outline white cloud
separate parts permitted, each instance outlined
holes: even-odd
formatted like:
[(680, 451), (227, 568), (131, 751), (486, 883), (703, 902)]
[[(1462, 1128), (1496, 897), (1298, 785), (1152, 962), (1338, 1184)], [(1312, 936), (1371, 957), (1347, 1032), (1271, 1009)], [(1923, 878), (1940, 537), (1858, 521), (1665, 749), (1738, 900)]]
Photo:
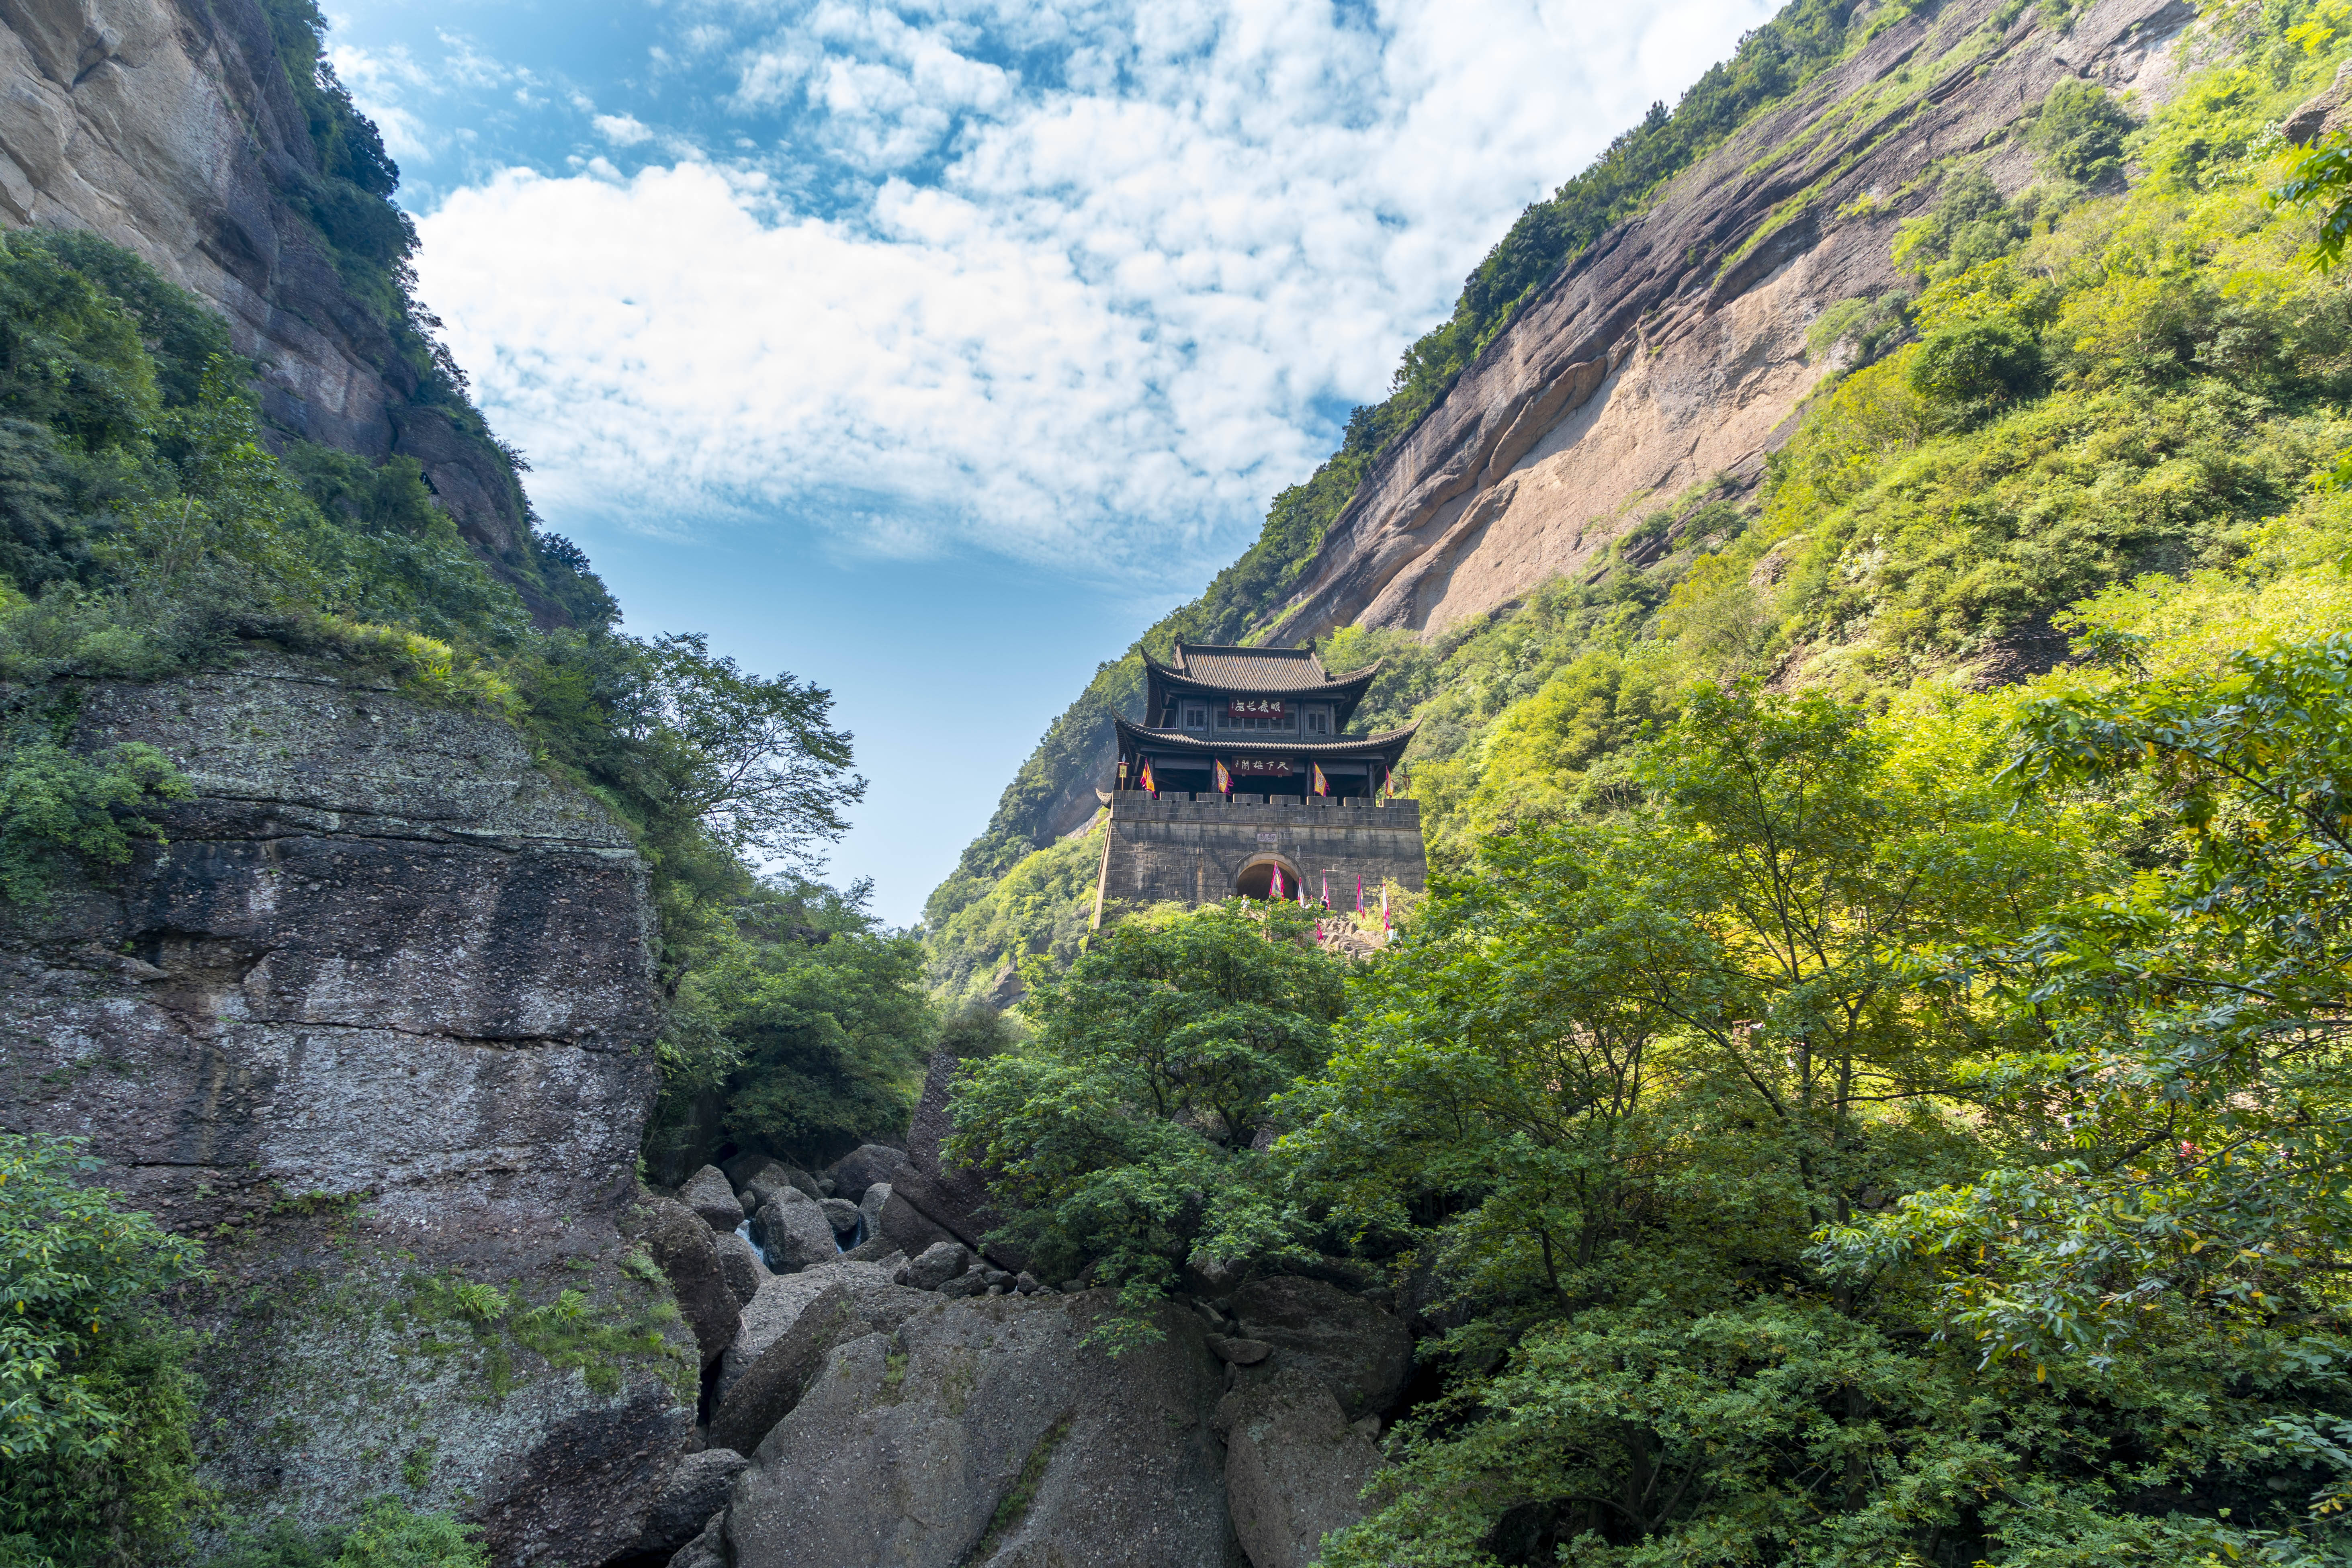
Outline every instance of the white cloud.
[(652, 139), (655, 133), (652, 129), (631, 115), (625, 114), (599, 114), (593, 117), (592, 123), (598, 132), (616, 146), (631, 146)]
[[(595, 128), (616, 147), (658, 140), (676, 162), (623, 176), (599, 157), (558, 178), (512, 169), (451, 195), (423, 223), (422, 284), (499, 429), (530, 454), (542, 511), (636, 521), (790, 516), (826, 531), (845, 551), (905, 555), (969, 546), (1083, 571), (1162, 579), (1230, 552), (1276, 489), (1305, 478), (1328, 449), (1329, 410), (1381, 395), (1402, 345), (1445, 312), (1465, 274), (1526, 203), (1576, 170), (1656, 97), (1671, 98), (1769, 8), (1764, 0), (1671, 0), (1650, 10), (1534, 0), (1400, 0), (1366, 14), (1291, 0), (1173, 0), (1003, 13), (968, 0), (898, 10), (832, 0), (784, 8), (689, 1), (691, 48), (730, 62), (734, 123), (771, 146), (780, 132), (799, 151), (767, 166), (710, 163), (631, 113), (597, 115)], [(849, 199), (812, 205), (799, 192), (850, 191)]]

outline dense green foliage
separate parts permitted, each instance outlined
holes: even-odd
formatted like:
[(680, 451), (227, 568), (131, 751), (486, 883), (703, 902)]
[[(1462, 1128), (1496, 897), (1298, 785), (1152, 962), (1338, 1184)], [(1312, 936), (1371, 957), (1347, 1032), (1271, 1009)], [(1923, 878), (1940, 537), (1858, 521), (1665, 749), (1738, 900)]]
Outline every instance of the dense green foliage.
[(1005, 977), (1005, 967), (1022, 957), (1043, 956), (1056, 969), (1066, 969), (1080, 952), (1091, 922), (1103, 848), (1101, 833), (1088, 829), (1023, 858), (988, 885), (986, 892), (940, 919), (934, 920), (924, 933), (928, 984), (944, 999), (954, 1004), (992, 994)]
[(2170, 1563), (2249, 1555), (2281, 1563), (2336, 1561), (2352, 1351), (2341, 1293), (2340, 1131), (2352, 1094), (2341, 1059), (2352, 649), (2339, 637), (2210, 667), (2172, 636), (2169, 679), (2116, 666), (2049, 679), (2042, 696), (1921, 699), (1880, 724), (1825, 698), (1691, 692), (1682, 720), (1633, 758), (1631, 807), (1488, 844), (1475, 877), (1440, 890), (1408, 943), (1365, 982), (1327, 1074), (1294, 1099), (1314, 1119), (1276, 1148), (1299, 1200), (1334, 1204), (1367, 1247), (1418, 1259), (1467, 1311), (1444, 1342), (1449, 1390), (1409, 1424), (1381, 1511), (1326, 1554), (1330, 1563)]
[[(1015, 1215), (1003, 1233), (1046, 1278), (1061, 1279), (1090, 1267), (1137, 1309), (1162, 1296), (1195, 1252), (1231, 1258), (1261, 1258), (1288, 1246), (1291, 1229), (1263, 1177), (1262, 1133), (1271, 1131), (1270, 1100), (1322, 1062), (1343, 997), (1339, 972), (1306, 939), (1312, 920), (1292, 905), (1232, 904), (1126, 921), (1087, 948), (1063, 980), (1037, 989), (1022, 1005), (1034, 1032), (1016, 1047), (973, 1059), (959, 1075), (951, 1154), (992, 1172), (993, 1191)], [(1116, 1324), (1113, 1337), (1140, 1331), (1139, 1319)]]
[(907, 1126), (937, 1024), (921, 991), (922, 952), (914, 937), (885, 931), (865, 906), (865, 883), (841, 892), (814, 883), (775, 880), (743, 890), (703, 935), (675, 994), (661, 1047), (669, 1091), (646, 1142), (665, 1178), (680, 1180), (728, 1142), (822, 1165), (874, 1134), (895, 1132)]
[(156, 1294), (200, 1273), (200, 1248), (163, 1231), (146, 1215), (120, 1211), (115, 1194), (81, 1184), (80, 1173), (96, 1167), (69, 1142), (0, 1133), (0, 1563), (39, 1568), (142, 1563), (178, 1543), (195, 1492), (188, 1475), (195, 1385), (186, 1368), (187, 1343), (157, 1316)]
[(487, 1568), (488, 1552), (475, 1538), (478, 1532), (442, 1513), (415, 1513), (396, 1499), (385, 1496), (370, 1502), (360, 1521), (347, 1530), (310, 1531), (283, 1520), (206, 1559), (204, 1568)]

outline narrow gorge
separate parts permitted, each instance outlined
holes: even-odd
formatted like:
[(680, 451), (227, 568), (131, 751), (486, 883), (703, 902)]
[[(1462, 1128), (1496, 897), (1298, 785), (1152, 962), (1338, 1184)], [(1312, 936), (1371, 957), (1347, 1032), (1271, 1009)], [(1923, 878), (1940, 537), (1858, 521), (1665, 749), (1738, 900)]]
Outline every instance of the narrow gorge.
[(630, 625), (581, 550), (546, 528), (416, 292), (397, 167), (332, 70), (310, 0), (0, 0), (0, 1568), (1619, 1568), (1801, 1562), (1842, 1568), (2339, 1562), (2352, 1479), (2341, 1152), (2352, 592), (2352, 293), (2315, 261), (2344, 190), (2352, 11), (2335, 0), (2195, 7), (2180, 0), (1798, 0), (1523, 218), (1242, 559), (1100, 671), (1045, 738), (912, 931), (809, 871), (866, 792), (830, 689)]

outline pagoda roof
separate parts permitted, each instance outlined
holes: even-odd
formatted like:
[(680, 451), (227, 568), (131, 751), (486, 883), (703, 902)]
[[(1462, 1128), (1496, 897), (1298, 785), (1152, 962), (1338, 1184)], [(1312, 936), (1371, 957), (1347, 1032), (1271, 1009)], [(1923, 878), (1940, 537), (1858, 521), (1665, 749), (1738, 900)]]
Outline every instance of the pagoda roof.
[(1253, 731), (1250, 739), (1210, 740), (1186, 731), (1149, 727), (1113, 716), (1121, 741), (1163, 751), (1193, 753), (1207, 757), (1215, 755), (1271, 754), (1327, 758), (1381, 756), (1393, 762), (1417, 731), (1418, 721), (1401, 729), (1353, 736), (1342, 735), (1318, 741), (1272, 739)]
[(1147, 652), (1142, 655), (1148, 669), (1173, 686), (1267, 696), (1358, 695), (1380, 670), (1380, 661), (1357, 670), (1336, 675), (1326, 670), (1315, 651), (1311, 648), (1273, 648), (1220, 645), (1190, 645), (1178, 641), (1169, 662), (1159, 661)]

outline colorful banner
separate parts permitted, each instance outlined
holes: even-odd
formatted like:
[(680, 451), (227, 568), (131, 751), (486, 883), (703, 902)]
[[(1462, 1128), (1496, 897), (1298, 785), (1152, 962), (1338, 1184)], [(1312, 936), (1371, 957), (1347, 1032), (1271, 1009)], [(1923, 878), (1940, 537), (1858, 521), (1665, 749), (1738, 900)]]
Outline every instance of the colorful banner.
[(1233, 793), (1234, 786), (1232, 776), (1223, 760), (1219, 758), (1214, 764), (1214, 787), (1218, 793), (1229, 795)]
[(1272, 868), (1270, 889), (1270, 896), (1274, 901), (1284, 901), (1286, 898), (1285, 881), (1281, 866), (1277, 864)]
[(1311, 763), (1313, 792), (1319, 796), (1328, 796), (1329, 793), (1328, 780), (1318, 763)]
[(1147, 758), (1143, 763), (1138, 784), (1139, 788), (1152, 795), (1155, 799), (1158, 794), (1150, 760)]

